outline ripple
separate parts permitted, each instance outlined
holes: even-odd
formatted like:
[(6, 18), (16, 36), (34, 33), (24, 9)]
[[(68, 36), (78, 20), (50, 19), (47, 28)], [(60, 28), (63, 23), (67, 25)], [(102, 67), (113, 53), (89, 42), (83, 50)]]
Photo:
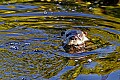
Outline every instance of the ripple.
[(6, 17), (19, 16), (67, 16), (68, 18), (68, 16), (81, 17), (79, 16), (85, 17), (96, 18), (100, 18), (100, 19), (104, 17), (90, 14), (83, 13), (73, 12), (48, 12), (44, 11), (46, 12), (34, 12), (24, 13), (12, 14), (0, 15), (1, 16)]
[(23, 10), (30, 9), (39, 8), (37, 6), (33, 6), (25, 4), (26, 5), (18, 4), (10, 4), (8, 5), (0, 5), (0, 10)]
[(71, 58), (71, 57), (74, 58), (80, 58), (88, 56), (94, 54), (101, 55), (99, 56), (104, 57), (108, 55), (108, 53), (111, 53), (115, 51), (116, 50), (116, 46), (107, 46), (105, 47), (96, 49), (96, 50), (89, 51), (81, 53), (73, 54), (71, 54), (63, 52), (58, 52), (58, 55)]
[[(120, 48), (119, 33), (120, 35), (119, 26), (119, 19), (113, 18), (109, 19), (109, 17), (101, 15), (102, 14), (96, 15), (91, 13), (94, 9), (94, 8), (87, 7), (86, 3), (83, 9), (81, 4), (71, 5), (48, 3), (43, 2), (43, 3), (36, 2), (32, 3), (32, 1), (29, 3), (25, 3), (1, 4), (0, 7), (1, 13), (0, 15), (1, 19), (0, 26), (3, 28), (0, 28), (0, 49), (1, 71), (2, 75), (0, 75), (1, 80), (2, 79), (10, 79), (10, 78), (15, 80), (18, 79), (22, 80), (38, 79), (36, 80), (45, 79), (51, 79), (49, 80), (58, 79), (77, 79), (75, 80), (84, 79), (90, 79), (91, 76), (94, 80), (98, 79), (102, 79), (103, 74), (107, 75), (110, 74), (110, 77), (108, 77), (108, 79), (115, 74), (117, 78), (114, 79), (116, 79), (120, 78), (118, 77), (119, 71), (118, 73), (114, 72), (119, 69), (119, 56)], [(66, 30), (69, 29), (73, 29), (82, 30), (88, 33), (87, 35), (90, 40), (91, 41), (85, 44), (88, 48), (85, 52), (77, 54), (72, 54), (66, 53), (61, 45), (62, 45), (62, 39), (60, 35), (61, 32)], [(9, 30), (3, 30), (1, 29), (6, 29), (5, 28)], [(104, 12), (104, 8), (100, 8), (103, 9)], [(89, 8), (89, 11), (87, 11), (88, 9)], [(58, 5), (58, 7), (55, 6)], [(113, 19), (115, 20), (110, 20)]]
[(120, 34), (120, 31), (109, 28), (103, 28), (102, 30), (108, 31), (115, 34)]

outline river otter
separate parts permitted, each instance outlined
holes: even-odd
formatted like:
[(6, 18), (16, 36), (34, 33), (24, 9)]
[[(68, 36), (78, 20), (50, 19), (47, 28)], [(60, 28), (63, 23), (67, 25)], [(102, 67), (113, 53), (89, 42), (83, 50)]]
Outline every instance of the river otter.
[(80, 53), (85, 51), (85, 42), (89, 40), (86, 36), (87, 34), (87, 32), (84, 32), (80, 30), (68, 30), (62, 33), (63, 39), (63, 47), (66, 52), (71, 53)]

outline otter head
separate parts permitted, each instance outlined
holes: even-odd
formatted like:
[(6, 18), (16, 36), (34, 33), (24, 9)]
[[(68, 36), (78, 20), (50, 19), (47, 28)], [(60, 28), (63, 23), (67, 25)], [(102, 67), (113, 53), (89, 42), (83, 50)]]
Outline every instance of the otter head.
[(64, 43), (68, 45), (80, 45), (86, 43), (84, 42), (90, 40), (86, 37), (87, 33), (79, 30), (67, 30), (66, 32), (65, 30), (64, 39)]
[(86, 36), (87, 34), (87, 32), (84, 32), (80, 30), (67, 30), (66, 32), (65, 30), (63, 37), (64, 38), (63, 41), (64, 39), (63, 43), (63, 47), (67, 52), (69, 51), (65, 49), (70, 49), (70, 51), (72, 47), (72, 50), (75, 50), (72, 52), (76, 51), (75, 49), (77, 49), (78, 52), (79, 49), (79, 53), (81, 49), (82, 53), (84, 51), (82, 51), (85, 46), (85, 42), (89, 40)]

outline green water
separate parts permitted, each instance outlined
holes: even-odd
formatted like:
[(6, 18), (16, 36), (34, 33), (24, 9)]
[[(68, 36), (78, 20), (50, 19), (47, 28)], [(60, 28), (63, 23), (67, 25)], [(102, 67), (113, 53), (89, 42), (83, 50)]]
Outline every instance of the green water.
[[(90, 4), (83, 2), (70, 1), (64, 2), (65, 1), (51, 2), (44, 2), (26, 1), (18, 0), (4, 1), (4, 0), (0, 2), (0, 79), (3, 80), (104, 80), (102, 79), (111, 80), (119, 80), (120, 78), (120, 21), (120, 4), (113, 6), (91, 6)], [(86, 31), (88, 34), (88, 38), (93, 42), (90, 45), (91, 48), (86, 51), (86, 52), (78, 54), (72, 54), (66, 53), (62, 46), (62, 39), (60, 35), (62, 31), (68, 30), (66, 29), (74, 29)], [(86, 57), (82, 59), (78, 59), (81, 57)]]

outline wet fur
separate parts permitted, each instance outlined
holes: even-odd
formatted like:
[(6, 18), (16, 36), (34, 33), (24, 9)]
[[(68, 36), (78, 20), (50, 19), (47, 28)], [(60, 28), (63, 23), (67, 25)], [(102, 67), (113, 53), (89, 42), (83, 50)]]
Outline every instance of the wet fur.
[[(87, 40), (87, 39), (82, 43), (81, 43), (77, 45), (76, 46), (76, 42), (74, 46), (74, 44), (69, 44), (68, 39), (70, 42), (69, 37), (69, 36), (73, 35), (82, 34), (84, 34), (85, 38), (87, 34), (87, 33), (82, 31), (74, 30), (68, 30), (70, 31), (66, 31), (61, 33), (64, 39), (63, 38), (63, 43), (62, 44), (65, 51), (69, 53), (80, 53), (85, 52), (85, 43)], [(78, 33), (76, 32), (75, 34), (75, 31), (78, 31)], [(78, 34), (76, 34), (76, 33), (77, 33)]]

